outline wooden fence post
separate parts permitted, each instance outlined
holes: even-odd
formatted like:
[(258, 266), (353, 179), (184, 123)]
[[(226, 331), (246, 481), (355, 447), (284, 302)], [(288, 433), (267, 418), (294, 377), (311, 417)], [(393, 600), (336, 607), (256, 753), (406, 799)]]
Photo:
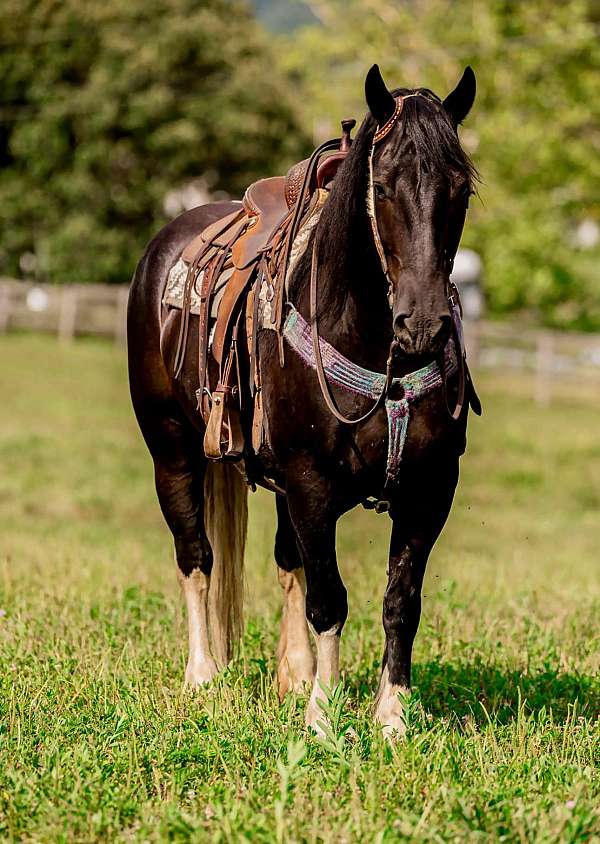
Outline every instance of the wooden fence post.
[(0, 282), (0, 332), (4, 332), (7, 330), (9, 322), (11, 300), (10, 295), (10, 288), (8, 283)]
[(114, 334), (116, 342), (124, 344), (126, 339), (127, 307), (129, 291), (128, 286), (120, 285), (117, 292), (115, 320), (115, 327)]
[(537, 334), (536, 341), (536, 362), (535, 385), (535, 400), (538, 405), (546, 407), (550, 404), (551, 396), (553, 353), (554, 342), (552, 333), (547, 331), (541, 331)]
[(63, 285), (61, 291), (58, 324), (58, 335), (61, 342), (70, 342), (74, 338), (76, 326), (76, 322), (78, 298), (78, 287), (69, 285)]

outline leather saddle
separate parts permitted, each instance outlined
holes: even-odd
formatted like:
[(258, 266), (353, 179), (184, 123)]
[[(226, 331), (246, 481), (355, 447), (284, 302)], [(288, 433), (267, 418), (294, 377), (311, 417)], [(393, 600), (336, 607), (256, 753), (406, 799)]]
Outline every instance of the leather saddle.
[[(275, 306), (276, 321), (281, 322), (285, 276), (292, 242), (309, 210), (312, 198), (318, 188), (326, 188), (332, 181), (351, 144), (350, 133), (356, 122), (343, 120), (343, 138), (323, 146), (334, 152), (325, 156), (314, 153), (312, 157), (293, 166), (285, 176), (261, 179), (248, 187), (239, 208), (200, 231), (184, 248), (181, 258), (188, 267), (175, 363), (175, 378), (181, 375), (187, 342), (191, 289), (200, 295), (197, 406), (205, 421), (204, 453), (207, 458), (236, 460), (242, 457), (245, 445), (241, 421), (242, 410), (249, 400), (254, 402), (253, 447), (258, 449), (262, 427), (259, 368), (256, 364), (257, 350), (258, 293), (264, 280), (269, 287)], [(215, 289), (223, 289), (215, 321), (209, 332), (209, 326)], [(247, 370), (250, 374), (249, 382), (240, 375)], [(280, 335), (280, 358), (283, 349)]]

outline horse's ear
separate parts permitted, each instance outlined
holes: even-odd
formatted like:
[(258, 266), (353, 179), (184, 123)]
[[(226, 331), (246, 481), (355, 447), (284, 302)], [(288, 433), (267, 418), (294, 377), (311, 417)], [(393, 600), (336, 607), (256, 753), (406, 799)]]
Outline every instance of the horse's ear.
[(455, 89), (444, 99), (443, 105), (450, 117), (454, 126), (457, 127), (467, 116), (473, 104), (476, 93), (476, 80), (474, 72), (469, 65), (465, 69), (461, 78)]
[(372, 115), (375, 119), (379, 127), (383, 126), (394, 113), (396, 104), (394, 98), (387, 88), (380, 72), (378, 65), (374, 64), (370, 69), (365, 80), (365, 93), (367, 104)]

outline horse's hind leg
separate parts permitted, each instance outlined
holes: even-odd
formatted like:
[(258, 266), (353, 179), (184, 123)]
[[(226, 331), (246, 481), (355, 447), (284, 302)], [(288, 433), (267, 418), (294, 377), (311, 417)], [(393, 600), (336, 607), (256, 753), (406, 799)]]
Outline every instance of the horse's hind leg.
[(196, 687), (213, 679), (218, 669), (212, 654), (209, 636), (208, 597), (213, 557), (204, 524), (204, 478), (206, 466), (203, 460), (190, 460), (185, 444), (185, 437), (178, 422), (171, 421), (161, 443), (161, 456), (155, 458), (155, 482), (161, 509), (174, 538), (178, 575), (187, 607), (189, 652), (185, 675), (185, 685)]
[(277, 495), (278, 524), (275, 543), (275, 556), (278, 568), (278, 578), (284, 593), (284, 605), (278, 654), (278, 688), (280, 701), (291, 690), (300, 694), (307, 685), (312, 685), (314, 678), (314, 658), (311, 647), (306, 617), (305, 600), (306, 584), (302, 560), (299, 551), (295, 532), (291, 523), (286, 499)]

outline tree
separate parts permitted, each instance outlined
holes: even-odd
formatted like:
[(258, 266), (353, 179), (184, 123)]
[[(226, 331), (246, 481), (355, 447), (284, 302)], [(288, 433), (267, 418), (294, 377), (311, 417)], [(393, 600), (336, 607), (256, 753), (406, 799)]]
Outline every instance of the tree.
[(0, 10), (0, 77), (3, 81), (0, 105), (0, 200), (3, 222), (0, 244), (0, 272), (16, 274), (22, 254), (35, 253), (38, 276), (59, 281), (127, 281), (148, 239), (166, 219), (163, 200), (168, 192), (202, 176), (211, 189), (239, 194), (252, 179), (283, 170), (308, 151), (307, 139), (297, 124), (294, 93), (284, 75), (276, 70), (267, 39), (243, 0), (130, 0), (126, 5), (115, 0), (4, 0)]
[(284, 69), (297, 75), (309, 92), (304, 101), (308, 119), (325, 135), (334, 130), (337, 118), (365, 113), (361, 84), (369, 65), (377, 60), (391, 85), (427, 85), (443, 96), (455, 83), (467, 62), (475, 68), (479, 93), (472, 113), (461, 132), (463, 143), (472, 154), (482, 178), (478, 199), (473, 200), (463, 242), (483, 255), (489, 304), (495, 313), (526, 308), (553, 325), (600, 329), (600, 244), (586, 250), (577, 244), (575, 233), (584, 220), (600, 223), (600, 99), (597, 93), (600, 46), (598, 26), (582, 0), (519, 2), (512, 0), (418, 0), (400, 3), (388, 0), (314, 0), (309, 5), (322, 24), (297, 32), (281, 54)]

